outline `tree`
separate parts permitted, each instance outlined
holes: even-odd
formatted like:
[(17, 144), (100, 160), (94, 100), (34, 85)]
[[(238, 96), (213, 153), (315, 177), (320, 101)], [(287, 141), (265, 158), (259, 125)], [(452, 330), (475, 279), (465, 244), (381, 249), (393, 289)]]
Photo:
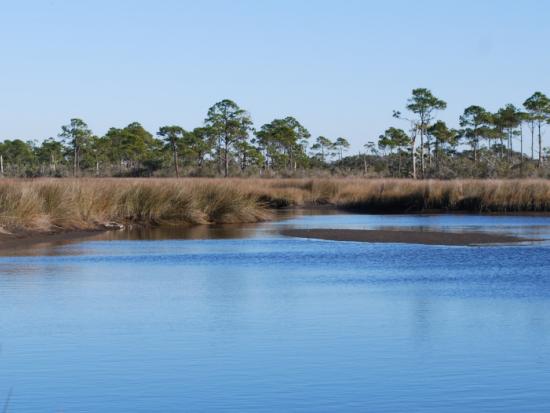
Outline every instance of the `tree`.
[(479, 106), (473, 105), (466, 108), (460, 118), (459, 122), (461, 127), (464, 128), (462, 132), (463, 136), (467, 138), (471, 146), (474, 157), (474, 164), (477, 163), (477, 155), (481, 137), (485, 135), (487, 131), (487, 125), (490, 121), (491, 114)]
[(538, 147), (539, 151), (538, 162), (538, 166), (540, 169), (543, 165), (542, 131), (542, 126), (550, 121), (550, 100), (547, 96), (540, 92), (536, 92), (524, 102), (523, 105), (535, 123), (538, 131)]
[(181, 141), (180, 149), (187, 157), (195, 159), (197, 169), (202, 169), (205, 157), (211, 152), (214, 146), (214, 140), (210, 129), (206, 127), (198, 127), (186, 133)]
[[(427, 134), (427, 130), (433, 118), (433, 113), (437, 110), (444, 110), (447, 106), (446, 102), (435, 97), (430, 90), (423, 88), (418, 88), (412, 90), (412, 97), (408, 99), (406, 108), (417, 116), (415, 123), (415, 127), (420, 133), (421, 165), (422, 177), (425, 178), (425, 157), (424, 138)], [(395, 114), (399, 114), (399, 112), (395, 112)]]
[(379, 147), (389, 147), (391, 150), (401, 148), (409, 145), (410, 141), (409, 136), (401, 129), (393, 127), (389, 127), (384, 133), (384, 134), (379, 136)]
[(504, 132), (507, 139), (508, 155), (508, 159), (511, 163), (511, 159), (513, 150), (513, 138), (516, 134), (516, 130), (522, 121), (522, 116), (520, 111), (512, 104), (507, 104), (506, 106), (498, 110), (496, 117), (496, 121), (500, 129)]
[(312, 150), (317, 151), (316, 155), (318, 156), (323, 163), (325, 163), (326, 156), (329, 152), (329, 150), (333, 147), (333, 143), (327, 138), (323, 136), (319, 136), (316, 140), (314, 145), (311, 146)]
[(343, 157), (343, 152), (349, 149), (350, 145), (348, 141), (344, 138), (342, 137), (338, 137), (334, 143), (334, 147), (338, 150), (339, 154), (339, 158), (340, 162), (342, 161)]
[(215, 138), (217, 143), (217, 150), (220, 169), (223, 160), (224, 177), (228, 177), (229, 173), (230, 153), (237, 141), (246, 141), (250, 130), (251, 130), (252, 122), (248, 113), (231, 100), (225, 99), (215, 104), (209, 109), (205, 123)]
[(159, 149), (160, 143), (151, 133), (144, 129), (142, 125), (136, 121), (123, 128), (110, 128), (105, 137), (110, 148), (109, 159), (118, 164), (121, 174), (124, 168), (128, 169), (132, 167), (136, 170), (142, 163), (155, 157), (155, 151)]
[(390, 148), (390, 155), (396, 148), (398, 155), (398, 175), (401, 176), (402, 162), (402, 150), (410, 145), (410, 139), (406, 132), (401, 129), (393, 127), (389, 127), (384, 133), (385, 134), (379, 136), (378, 145), (381, 149)]
[(159, 142), (154, 138), (152, 134), (145, 129), (139, 122), (133, 122), (128, 125), (122, 130), (124, 135), (124, 149), (129, 160), (138, 163), (151, 158), (153, 156), (152, 153), (158, 147)]
[(524, 146), (523, 123), (525, 122), (529, 123), (530, 115), (526, 112), (525, 112), (518, 110), (517, 116), (518, 116), (519, 125), (520, 147), (520, 175), (523, 176), (524, 158)]
[(298, 161), (305, 159), (305, 153), (304, 144), (310, 136), (310, 132), (294, 118), (289, 116), (283, 119), (275, 119), (271, 122), (262, 126), (256, 133), (257, 142), (263, 152), (266, 159), (267, 167), (277, 167), (297, 170)]
[(248, 167), (253, 166), (260, 167), (264, 164), (265, 160), (260, 150), (255, 146), (249, 142), (245, 140), (240, 140), (235, 144), (237, 152), (237, 156), (239, 161), (240, 172), (244, 172)]
[(92, 135), (92, 133), (87, 124), (82, 120), (77, 118), (73, 118), (68, 125), (62, 126), (62, 132), (58, 135), (65, 140), (72, 149), (73, 153), (73, 176), (77, 177), (80, 166), (80, 160), (82, 148), (88, 141)]
[(19, 139), (13, 140), (5, 140), (0, 147), (0, 153), (2, 164), (0, 170), (3, 176), (5, 170), (10, 171), (12, 175), (29, 175), (33, 173), (32, 169), (35, 158), (32, 142), (25, 142)]
[(530, 132), (531, 138), (531, 143), (530, 147), (531, 159), (534, 160), (535, 135), (536, 127), (536, 120), (534, 116), (530, 113), (525, 111), (524, 120), (526, 122)]
[(101, 163), (109, 160), (109, 156), (111, 151), (110, 141), (105, 137), (92, 136), (88, 142), (88, 149), (86, 152), (86, 162), (90, 166), (94, 168), (96, 177), (100, 175), (100, 167)]
[(175, 169), (176, 177), (179, 177), (178, 154), (178, 148), (180, 140), (185, 136), (186, 132), (184, 129), (178, 126), (163, 126), (158, 131), (157, 135), (163, 137), (165, 141), (172, 151), (174, 167)]
[(65, 149), (61, 142), (57, 141), (52, 138), (50, 138), (43, 141), (41, 145), (36, 150), (37, 157), (39, 162), (42, 164), (48, 163), (49, 167), (49, 174), (57, 174), (57, 165), (63, 160), (64, 154)]
[[(441, 153), (444, 153), (444, 151), (447, 146), (451, 147), (455, 147), (458, 143), (459, 137), (459, 133), (455, 130), (449, 129), (445, 122), (441, 121), (437, 121), (429, 128), (429, 132), (435, 139), (435, 154), (436, 166), (439, 173), (440, 167), (440, 163)], [(476, 158), (474, 154), (474, 165)], [(475, 146), (473, 149), (475, 150)]]
[[(505, 145), (504, 144), (504, 139), (506, 136), (504, 129), (504, 123), (501, 117), (501, 113), (489, 113), (489, 127), (486, 133), (486, 137), (489, 143), (489, 147), (496, 153), (500, 153), (500, 158), (503, 158)], [(490, 144), (494, 141), (493, 145)]]
[(409, 119), (402, 117), (401, 112), (393, 110), (393, 116), (394, 118), (407, 120), (410, 124), (410, 135), (409, 139), (412, 165), (412, 178), (417, 180), (417, 170), (416, 153), (417, 155), (416, 146), (416, 141), (418, 130), (418, 126), (416, 120)]

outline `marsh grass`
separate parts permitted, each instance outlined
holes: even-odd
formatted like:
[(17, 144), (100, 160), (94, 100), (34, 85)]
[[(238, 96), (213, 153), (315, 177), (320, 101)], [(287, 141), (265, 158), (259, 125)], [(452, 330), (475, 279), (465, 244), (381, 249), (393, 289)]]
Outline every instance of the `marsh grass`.
[(343, 209), (364, 212), (404, 213), (431, 210), (481, 212), (550, 212), (550, 180), (485, 180), (421, 181), (390, 179), (158, 179), (107, 179), (78, 179), (0, 180), (0, 231), (6, 233), (97, 229), (112, 221), (124, 224), (155, 225), (229, 223), (247, 223), (269, 220), (273, 209), (291, 207), (328, 205)]

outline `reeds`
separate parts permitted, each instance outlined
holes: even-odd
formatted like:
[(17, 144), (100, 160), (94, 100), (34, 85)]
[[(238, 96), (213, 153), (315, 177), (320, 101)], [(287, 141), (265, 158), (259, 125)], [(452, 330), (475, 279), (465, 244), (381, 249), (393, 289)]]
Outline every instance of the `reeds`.
[(224, 181), (157, 179), (129, 180), (123, 179), (83, 179), (79, 180), (65, 179), (57, 180), (45, 179), (32, 181), (16, 180), (8, 180), (0, 181), (0, 228), (5, 232), (15, 233), (26, 231), (46, 232), (60, 230), (84, 230), (101, 228), (110, 223), (152, 225), (230, 223), (256, 222), (270, 218), (269, 210), (252, 192), (244, 190), (230, 181)]
[(550, 180), (486, 180), (422, 181), (387, 179), (163, 179), (108, 179), (74, 179), (0, 180), (0, 232), (84, 230), (102, 228), (108, 223), (151, 225), (227, 223), (246, 223), (271, 219), (270, 210), (277, 208), (328, 205), (338, 208), (366, 212), (413, 212), (429, 210), (481, 212), (550, 212)]

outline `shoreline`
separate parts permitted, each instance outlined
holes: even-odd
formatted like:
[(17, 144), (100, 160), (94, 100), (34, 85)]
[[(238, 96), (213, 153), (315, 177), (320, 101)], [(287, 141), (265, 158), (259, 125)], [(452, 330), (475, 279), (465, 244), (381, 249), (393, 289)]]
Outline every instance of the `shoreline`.
[[(431, 245), (457, 245), (503, 244), (544, 241), (540, 239), (524, 238), (512, 235), (478, 232), (458, 232), (446, 231), (399, 229), (392, 230), (318, 229), (285, 229), (278, 231), (281, 235), (298, 238), (340, 241), (383, 243), (401, 243)], [(24, 252), (47, 247), (62, 245), (76, 241), (103, 235), (121, 230), (117, 228), (109, 228), (103, 225), (90, 229), (61, 230), (53, 232), (31, 231), (27, 230), (16, 233), (0, 233), (0, 255), (29, 255)], [(426, 210), (415, 212), (388, 213), (384, 214), (376, 213), (374, 215), (465, 215), (506, 216), (550, 216), (548, 212), (478, 213), (467, 211)], [(337, 214), (348, 214), (369, 215), (364, 213), (345, 210), (332, 205), (322, 205), (320, 206), (299, 206), (274, 210), (269, 222), (284, 218), (285, 214), (291, 215), (296, 212), (331, 212)], [(211, 227), (220, 224), (189, 224), (131, 225), (122, 230), (142, 228), (158, 229), (167, 228), (177, 228), (185, 229), (201, 227)], [(223, 225), (236, 226), (248, 225), (252, 223), (235, 223)]]
[(0, 180), (0, 250), (24, 248), (43, 243), (62, 242), (126, 226), (161, 227), (188, 225), (246, 224), (270, 221), (301, 211), (329, 213), (400, 215), (439, 215), (446, 214), (502, 216), (550, 216), (550, 180), (421, 180), (349, 178), (287, 179), (223, 178), (119, 178), (67, 178), (69, 179)]

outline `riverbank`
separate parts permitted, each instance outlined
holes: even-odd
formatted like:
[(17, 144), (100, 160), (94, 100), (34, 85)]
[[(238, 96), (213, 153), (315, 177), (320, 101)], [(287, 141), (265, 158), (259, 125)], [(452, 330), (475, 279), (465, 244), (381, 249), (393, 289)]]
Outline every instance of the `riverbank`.
[(486, 213), (550, 212), (550, 180), (482, 180), (424, 181), (381, 179), (236, 179), (150, 179), (88, 178), (79, 179), (0, 180), (0, 242), (5, 243), (7, 239), (28, 235), (111, 229), (131, 225), (154, 226), (260, 222), (272, 219), (274, 210), (289, 208), (314, 207), (332, 208), (363, 213), (407, 213), (429, 211)]

